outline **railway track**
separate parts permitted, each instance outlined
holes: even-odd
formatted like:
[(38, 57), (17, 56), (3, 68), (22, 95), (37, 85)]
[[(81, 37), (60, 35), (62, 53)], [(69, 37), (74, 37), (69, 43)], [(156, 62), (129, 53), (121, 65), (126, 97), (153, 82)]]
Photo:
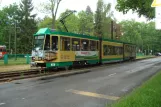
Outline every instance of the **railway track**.
[[(15, 80), (29, 78), (44, 76), (49, 75), (68, 73), (73, 72), (79, 70), (88, 70), (92, 68), (96, 68), (114, 65), (119, 64), (120, 62), (118, 63), (114, 63), (106, 64), (98, 66), (99, 65), (91, 66), (86, 66), (82, 68), (78, 67), (77, 67), (72, 70), (67, 70), (67, 71), (64, 69), (59, 69), (55, 71), (56, 70), (49, 70), (51, 69), (44, 70), (36, 69), (24, 70), (20, 71), (4, 72), (0, 72), (0, 82), (9, 82)], [(144, 60), (142, 59), (137, 59), (136, 61), (140, 60)], [(122, 62), (125, 63), (130, 63), (128, 62)]]
[(0, 72), (0, 82), (11, 81), (17, 79), (15, 78), (18, 77), (17, 80), (19, 78), (23, 78), (28, 76), (35, 75), (39, 74), (39, 70), (22, 70), (24, 71), (19, 71), (5, 72)]

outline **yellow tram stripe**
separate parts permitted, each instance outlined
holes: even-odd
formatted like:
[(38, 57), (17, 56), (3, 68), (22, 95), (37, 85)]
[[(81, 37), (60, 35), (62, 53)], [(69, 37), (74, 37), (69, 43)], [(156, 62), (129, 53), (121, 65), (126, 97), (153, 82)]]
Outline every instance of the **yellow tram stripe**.
[(105, 99), (110, 100), (117, 100), (121, 97), (112, 96), (100, 94), (89, 92), (81, 91), (70, 89), (71, 90), (66, 90), (66, 92), (70, 92), (76, 94), (87, 96), (92, 97)]

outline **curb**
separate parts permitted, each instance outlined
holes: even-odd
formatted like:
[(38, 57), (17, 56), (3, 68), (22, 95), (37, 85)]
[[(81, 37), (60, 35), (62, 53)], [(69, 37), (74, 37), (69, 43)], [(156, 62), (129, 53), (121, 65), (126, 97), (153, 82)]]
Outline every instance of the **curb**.
[(60, 77), (64, 77), (73, 75), (87, 73), (91, 71), (88, 69), (86, 70), (81, 70), (72, 72), (74, 71), (67, 72), (69, 71), (65, 72), (56, 74), (53, 73), (41, 74), (36, 75), (24, 76), (19, 77), (9, 78), (0, 79), (0, 82), (10, 82), (16, 80), (25, 79), (32, 78), (40, 80), (53, 79)]

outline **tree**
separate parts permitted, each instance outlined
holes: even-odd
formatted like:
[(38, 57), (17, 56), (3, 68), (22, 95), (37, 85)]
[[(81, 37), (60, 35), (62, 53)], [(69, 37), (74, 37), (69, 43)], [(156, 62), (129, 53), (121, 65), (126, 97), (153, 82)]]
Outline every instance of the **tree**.
[(106, 38), (111, 38), (111, 20), (114, 20), (110, 17), (113, 17), (113, 13), (110, 12), (111, 6), (111, 4), (104, 4), (103, 6), (102, 19), (103, 17), (102, 23), (102, 27), (103, 37)]
[(111, 5), (112, 4), (106, 4), (102, 1), (104, 0), (98, 0), (97, 5), (97, 9), (95, 15), (95, 22), (94, 26), (95, 25), (94, 27), (95, 31), (95, 35), (106, 38), (110, 38), (110, 29), (111, 19), (112, 21), (111, 17), (113, 16), (111, 12), (110, 13)]
[(79, 27), (78, 22), (78, 17), (74, 14), (72, 14), (71, 11), (67, 9), (65, 12), (61, 13), (61, 14), (56, 23), (57, 25), (57, 29), (61, 30), (62, 31), (66, 32), (66, 31), (63, 25), (62, 24), (61, 22), (60, 24), (60, 19), (70, 13), (71, 13), (70, 15), (65, 18), (64, 21), (65, 25), (69, 32), (78, 33), (78, 25)]
[(39, 30), (41, 28), (49, 27), (47, 28), (52, 28), (52, 18), (51, 18), (47, 16), (46, 15), (43, 19), (38, 22), (38, 26)]
[(57, 13), (59, 6), (59, 5), (62, 0), (49, 0), (49, 2), (48, 3), (44, 3), (40, 5), (43, 7), (43, 10), (40, 10), (46, 13), (50, 13), (52, 18), (52, 27), (53, 29), (56, 28), (55, 25)]
[(11, 49), (15, 48), (13, 47), (14, 39), (10, 39), (8, 38), (13, 38), (14, 36), (14, 32), (15, 34), (14, 29), (14, 22), (16, 15), (17, 17), (17, 12), (19, 9), (17, 4), (14, 3), (10, 5), (2, 8), (2, 10), (0, 10), (0, 30), (1, 28), (0, 33), (0, 43), (1, 45), (5, 45), (7, 46), (7, 50), (9, 53), (10, 49)]
[(103, 27), (102, 23), (103, 17), (102, 19), (103, 5), (103, 0), (98, 0), (97, 5), (97, 7), (95, 17), (95, 28), (94, 26), (95, 31), (95, 35), (102, 36), (103, 35), (102, 30), (102, 25)]
[(93, 15), (94, 17), (92, 10), (91, 12), (91, 8), (88, 6), (87, 5), (86, 11), (82, 11), (78, 13), (79, 23), (79, 33), (89, 35), (93, 35), (94, 33), (93, 34), (94, 24), (94, 19)]
[(32, 0), (21, 0), (20, 7), (20, 9), (18, 13), (17, 21), (15, 22), (18, 26), (20, 28), (19, 31), (16, 32), (20, 32), (17, 35), (17, 44), (22, 44), (17, 46), (18, 48), (18, 52), (23, 53), (28, 53), (26, 52), (30, 53), (32, 48), (33, 40), (33, 34), (37, 31), (37, 27), (36, 20), (35, 21), (36, 14), (31, 14), (31, 12), (32, 12), (34, 8), (32, 4)]
[(86, 13), (89, 14), (93, 14), (93, 13), (90, 6), (88, 5), (86, 8)]
[(140, 50), (141, 52), (145, 52), (146, 49), (146, 53), (149, 54), (151, 49), (152, 50), (154, 51), (152, 52), (160, 52), (161, 50), (161, 42), (160, 44), (161, 37), (160, 35), (161, 31), (157, 31), (154, 26), (155, 26), (154, 22), (147, 23), (141, 22), (137, 22), (133, 20), (128, 21), (126, 20), (127, 21), (123, 21), (120, 23), (122, 27), (123, 36), (122, 34), (121, 39), (123, 42), (127, 42), (136, 44), (139, 51)]
[(154, 13), (154, 8), (151, 7), (152, 0), (117, 0), (117, 2), (116, 9), (124, 13), (124, 14), (128, 12), (130, 10), (134, 11), (132, 12), (137, 12), (139, 15), (140, 16), (142, 15), (149, 19), (150, 19), (154, 18), (155, 14), (154, 16), (155, 11)]

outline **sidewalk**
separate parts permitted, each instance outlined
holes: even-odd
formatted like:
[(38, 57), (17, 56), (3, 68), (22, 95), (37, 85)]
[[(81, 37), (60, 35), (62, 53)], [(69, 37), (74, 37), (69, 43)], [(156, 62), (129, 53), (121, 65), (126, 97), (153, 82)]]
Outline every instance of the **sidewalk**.
[(6, 66), (0, 66), (0, 72), (4, 72), (17, 71), (30, 69), (30, 65), (8, 65)]

